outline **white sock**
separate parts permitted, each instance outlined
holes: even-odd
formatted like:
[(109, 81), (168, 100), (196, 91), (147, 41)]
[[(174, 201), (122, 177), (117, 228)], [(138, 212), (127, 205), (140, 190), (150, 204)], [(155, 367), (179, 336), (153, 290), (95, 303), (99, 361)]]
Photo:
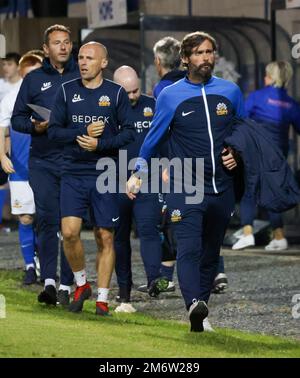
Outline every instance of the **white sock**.
[(77, 286), (81, 286), (85, 285), (87, 281), (86, 278), (86, 273), (85, 269), (82, 270), (77, 272), (73, 272), (74, 274), (75, 279)]
[(71, 292), (71, 287), (69, 286), (60, 284), (59, 289), (59, 290), (68, 291), (69, 295)]
[(107, 288), (98, 288), (98, 293), (97, 302), (103, 302), (108, 303), (108, 298), (109, 290), (111, 289)]
[(56, 284), (54, 279), (45, 279), (45, 287), (49, 285), (51, 285), (55, 287), (56, 287)]
[(29, 270), (29, 268), (35, 268), (34, 264), (32, 263), (28, 264), (26, 264), (26, 270)]

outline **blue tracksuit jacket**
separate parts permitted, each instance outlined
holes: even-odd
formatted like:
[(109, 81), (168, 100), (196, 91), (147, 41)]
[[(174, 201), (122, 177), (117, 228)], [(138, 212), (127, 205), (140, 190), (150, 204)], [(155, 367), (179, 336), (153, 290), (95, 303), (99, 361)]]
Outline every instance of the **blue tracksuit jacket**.
[(68, 62), (65, 67), (63, 74), (60, 74), (57, 70), (52, 67), (48, 58), (45, 58), (42, 67), (33, 71), (26, 76), (23, 81), (14, 107), (11, 123), (13, 130), (24, 133), (31, 134), (32, 138), (30, 154), (31, 164), (38, 160), (39, 165), (57, 167), (62, 160), (62, 151), (61, 147), (57, 142), (49, 140), (47, 133), (37, 134), (33, 125), (30, 119), (31, 115), (35, 120), (41, 120), (38, 114), (34, 113), (26, 104), (33, 104), (45, 107), (51, 110), (53, 106), (56, 93), (61, 84), (67, 81), (79, 76), (78, 67), (72, 57)]
[(244, 162), (246, 191), (250, 193), (256, 198), (257, 204), (268, 210), (276, 212), (283, 212), (297, 205), (300, 201), (300, 191), (292, 172), (282, 152), (272, 141), (270, 131), (266, 128), (250, 119), (235, 120), (232, 135), (225, 139), (225, 143), (238, 151)]
[[(151, 157), (155, 156), (158, 147), (168, 133), (168, 140), (169, 158), (192, 158), (193, 162), (197, 158), (204, 158), (204, 193), (217, 193), (225, 191), (231, 184), (232, 174), (222, 166), (221, 154), (224, 147), (224, 139), (231, 134), (231, 121), (234, 116), (244, 116), (243, 98), (239, 87), (234, 83), (212, 76), (209, 81), (203, 84), (195, 84), (189, 81), (187, 77), (163, 89), (158, 98), (151, 129), (142, 146), (137, 163), (136, 169), (142, 171), (145, 167), (144, 160), (148, 161)], [(195, 169), (192, 177), (195, 181)], [(172, 181), (172, 172), (169, 177)]]
[(300, 133), (300, 105), (288, 95), (286, 89), (282, 88), (276, 88), (272, 86), (267, 86), (250, 94), (245, 103), (246, 114), (249, 118), (253, 119), (259, 123), (264, 123), (264, 127), (269, 130), (270, 136), (277, 146), (282, 150), (286, 156), (288, 152), (288, 134), (290, 125), (292, 125), (297, 132)]

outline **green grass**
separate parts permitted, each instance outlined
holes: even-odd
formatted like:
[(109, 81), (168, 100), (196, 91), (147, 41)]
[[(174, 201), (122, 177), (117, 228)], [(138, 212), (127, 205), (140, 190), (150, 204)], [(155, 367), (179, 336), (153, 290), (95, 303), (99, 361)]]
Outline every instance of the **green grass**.
[(0, 271), (0, 293), (6, 297), (6, 319), (0, 319), (0, 357), (100, 357), (104, 358), (115, 357), (261, 357), (300, 357), (300, 343), (289, 339), (253, 334), (227, 329), (218, 329), (213, 333), (206, 333), (194, 334), (189, 332), (189, 325), (173, 321), (159, 320), (141, 313), (129, 314), (114, 314), (110, 318), (95, 317), (94, 312), (94, 302), (86, 303), (83, 314), (71, 314), (60, 308), (49, 308), (37, 303), (35, 292), (22, 288), (20, 284), (21, 278), (21, 272), (14, 272)]

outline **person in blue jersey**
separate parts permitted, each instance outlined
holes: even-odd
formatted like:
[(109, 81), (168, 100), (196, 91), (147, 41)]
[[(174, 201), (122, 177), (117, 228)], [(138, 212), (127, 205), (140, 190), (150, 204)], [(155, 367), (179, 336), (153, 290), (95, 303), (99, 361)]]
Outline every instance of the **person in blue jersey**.
[(215, 60), (216, 40), (205, 32), (195, 32), (185, 36), (181, 44), (181, 58), (188, 71), (186, 77), (167, 87), (161, 92), (157, 100), (152, 126), (141, 148), (135, 171), (126, 184), (129, 198), (134, 199), (141, 185), (140, 177), (146, 174), (147, 162), (155, 153), (163, 138), (167, 135), (169, 159), (177, 158), (183, 163), (187, 157), (191, 163), (189, 175), (195, 183), (198, 178), (196, 166), (199, 158), (204, 159), (203, 176), (204, 195), (192, 203), (186, 199), (188, 191), (184, 189), (178, 194), (174, 189), (174, 179), (179, 180), (174, 169), (169, 171), (172, 191), (165, 196), (177, 245), (177, 270), (179, 283), (191, 324), (191, 331), (201, 333), (204, 329), (203, 322), (209, 313), (207, 305), (218, 266), (221, 245), (234, 207), (234, 196), (232, 171), (237, 165), (233, 151), (224, 146), (224, 140), (231, 132), (231, 122), (234, 116), (243, 116), (244, 112), (242, 95), (238, 85), (212, 75)]
[[(300, 105), (287, 94), (287, 86), (293, 74), (291, 65), (285, 61), (275, 61), (270, 63), (266, 66), (265, 79), (265, 87), (250, 94), (245, 103), (246, 112), (248, 117), (252, 118), (268, 131), (275, 146), (279, 148), (286, 158), (288, 154), (289, 144), (289, 130), (291, 124), (297, 133), (300, 133)], [(236, 250), (255, 245), (255, 241), (253, 233), (253, 223), (256, 211), (256, 203), (254, 197), (247, 192), (245, 192), (240, 205), (240, 211), (241, 223), (243, 227), (243, 236), (233, 245), (232, 249)], [(269, 244), (264, 248), (268, 251), (285, 250), (289, 247), (283, 231), (283, 225), (282, 214), (268, 211), (270, 221), (273, 231), (273, 237)]]
[[(181, 79), (186, 75), (186, 71), (179, 68), (181, 64), (180, 53), (180, 42), (173, 37), (167, 36), (156, 42), (153, 48), (154, 57), (154, 61), (157, 72), (161, 79), (154, 87), (153, 94), (156, 99), (163, 89)], [(162, 229), (162, 233), (165, 241), (162, 256), (161, 271), (162, 275), (168, 278), (169, 284), (166, 291), (175, 291), (175, 286), (173, 279), (176, 256), (174, 248), (168, 249), (167, 246), (176, 245), (173, 237), (171, 228), (169, 226), (169, 222), (165, 221)], [(213, 284), (212, 293), (221, 293), (228, 287), (228, 279), (225, 273), (224, 260), (223, 256), (220, 256), (218, 270)], [(147, 285), (142, 285), (137, 289), (144, 292)], [(166, 181), (167, 179), (166, 171), (164, 172)]]
[[(57, 95), (51, 116), (48, 134), (51, 140), (61, 143), (63, 150), (61, 205), (62, 229), (64, 248), (75, 278), (77, 285), (73, 300), (69, 307), (69, 312), (82, 312), (84, 301), (91, 296), (91, 288), (86, 276), (83, 246), (80, 237), (82, 221), (90, 210), (92, 221), (95, 227), (94, 231), (98, 249), (97, 261), (98, 277), (98, 294), (96, 304), (96, 314), (104, 316), (109, 314), (108, 299), (111, 278), (115, 263), (114, 240), (114, 230), (119, 219), (117, 196), (112, 190), (102, 190), (98, 180), (104, 171), (100, 166), (104, 165), (108, 158), (117, 160), (118, 150), (123, 147), (134, 139), (134, 127), (129, 118), (130, 106), (128, 97), (124, 89), (119, 85), (103, 78), (103, 70), (107, 67), (108, 61), (107, 51), (104, 45), (96, 42), (89, 42), (80, 48), (78, 58), (81, 77), (63, 84)], [(118, 177), (112, 177), (115, 183)]]
[(70, 29), (62, 25), (53, 25), (45, 30), (43, 50), (47, 57), (43, 61), (43, 66), (39, 69), (33, 71), (24, 78), (15, 105), (11, 122), (13, 130), (31, 135), (31, 144), (29, 166), (29, 182), (34, 194), (36, 209), (37, 233), (37, 240), (41, 269), (41, 279), (45, 283), (44, 288), (38, 296), (38, 302), (47, 304), (56, 305), (57, 301), (62, 305), (68, 305), (71, 288), (74, 278), (63, 251), (61, 250), (60, 285), (57, 293), (56, 287), (58, 254), (60, 239), (60, 205), (59, 201), (60, 195), (61, 167), (63, 161), (61, 146), (48, 138), (48, 121), (43, 119), (27, 105), (32, 104), (41, 106), (51, 110), (57, 90), (62, 83), (79, 76), (78, 67), (71, 55), (72, 46)]
[[(119, 194), (119, 201), (120, 221), (115, 234), (116, 266), (115, 268), (119, 287), (119, 300), (122, 304), (115, 310), (120, 311), (128, 311), (133, 307), (127, 304), (130, 300), (130, 296), (132, 284), (131, 257), (131, 253), (130, 234), (132, 221), (134, 218), (140, 240), (140, 250), (147, 278), (147, 290), (150, 296), (157, 296), (161, 289), (168, 287), (168, 280), (161, 276), (160, 268), (162, 255), (161, 241), (158, 226), (161, 215), (161, 203), (160, 205), (158, 194), (146, 193), (139, 193), (135, 202), (130, 201), (126, 194)], [(140, 85), (140, 81), (135, 70), (131, 67), (127, 66), (121, 66), (114, 73), (114, 81), (121, 85), (127, 93), (132, 107), (131, 118), (135, 125), (136, 137), (135, 141), (126, 146), (127, 160), (136, 159), (141, 146), (147, 134), (150, 129), (155, 107), (155, 99), (141, 93)]]
[[(23, 281), (24, 285), (30, 285), (36, 283), (37, 279), (34, 257), (35, 257), (35, 234), (33, 224), (35, 209), (33, 193), (28, 181), (28, 165), (30, 141), (30, 136), (16, 132), (11, 129), (11, 118), (15, 101), (21, 84), (21, 81), (19, 86), (6, 95), (1, 102), (0, 107), (0, 156), (2, 168), (9, 176), (9, 182), (11, 198), (11, 208), (12, 214), (17, 215), (19, 219), (19, 237), (21, 250), (25, 265), (25, 275)], [(36, 55), (30, 54), (25, 54), (21, 59), (19, 63), (19, 73), (23, 78), (31, 71), (42, 66), (42, 58)], [(5, 133), (7, 128), (9, 128), (10, 134), (10, 142), (11, 146), (10, 157), (6, 156), (5, 151)]]
[(154, 58), (154, 63), (158, 74), (161, 80), (154, 86), (153, 91), (153, 95), (156, 100), (162, 89), (168, 86), (181, 79), (185, 76), (186, 72), (179, 69), (181, 61), (180, 60), (180, 42), (176, 39), (172, 37), (168, 36), (163, 38), (156, 42), (153, 48)]

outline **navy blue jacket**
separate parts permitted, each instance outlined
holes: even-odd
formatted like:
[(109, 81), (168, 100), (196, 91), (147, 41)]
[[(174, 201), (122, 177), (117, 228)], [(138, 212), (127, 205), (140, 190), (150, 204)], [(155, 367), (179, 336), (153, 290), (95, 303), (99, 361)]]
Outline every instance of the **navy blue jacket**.
[(184, 78), (186, 74), (186, 71), (183, 71), (175, 69), (176, 70), (173, 70), (164, 75), (158, 83), (154, 86), (153, 93), (154, 98), (157, 99), (158, 96), (163, 89), (168, 86), (174, 83), (179, 80)]
[(51, 110), (52, 109), (56, 93), (61, 84), (67, 81), (79, 76), (78, 66), (72, 58), (68, 61), (62, 75), (50, 64), (49, 58), (45, 58), (42, 67), (33, 71), (26, 76), (23, 81), (14, 107), (11, 123), (14, 130), (20, 132), (30, 134), (32, 137), (30, 155), (30, 164), (38, 163), (39, 165), (56, 167), (62, 162), (62, 150), (60, 145), (54, 141), (50, 141), (46, 132), (42, 134), (37, 134), (33, 124), (30, 119), (31, 115), (35, 120), (42, 120), (27, 104), (33, 104), (45, 107)]
[[(231, 122), (234, 116), (244, 116), (243, 98), (239, 86), (229, 81), (212, 76), (209, 81), (204, 84), (193, 84), (187, 77), (163, 89), (157, 100), (155, 113), (150, 131), (145, 140), (140, 151), (139, 157), (145, 160), (138, 159), (136, 166), (137, 170), (143, 171), (145, 167), (144, 160), (148, 161), (152, 157), (156, 155), (159, 146), (167, 134), (168, 136), (168, 149), (169, 159), (178, 158), (182, 160), (190, 157), (194, 163), (197, 158), (204, 158), (204, 193), (219, 193), (227, 189), (232, 183), (232, 174), (223, 167), (221, 155), (225, 138), (231, 134)], [(193, 180), (196, 179), (196, 172), (193, 168)], [(173, 176), (171, 171), (170, 176), (171, 181)]]
[[(134, 123), (130, 120), (130, 114), (131, 108), (127, 93), (121, 86), (111, 81), (104, 79), (102, 83), (98, 88), (92, 89), (86, 88), (82, 83), (81, 77), (64, 83), (61, 87), (57, 94), (51, 115), (48, 131), (50, 140), (60, 143), (63, 153), (63, 158), (62, 173), (76, 175), (97, 175), (100, 173), (96, 169), (97, 160), (102, 157), (111, 157), (116, 160), (118, 154), (118, 150), (135, 139)], [(98, 139), (98, 146), (95, 152), (86, 151), (80, 147), (76, 140), (77, 136), (82, 135), (87, 135), (87, 125), (101, 120), (105, 123), (105, 128), (103, 134)]]
[(152, 119), (154, 115), (155, 106), (155, 102), (154, 98), (146, 95), (142, 94), (139, 99), (137, 103), (132, 108), (130, 114), (130, 120), (134, 123), (136, 134), (135, 140), (122, 149), (126, 149), (128, 154), (128, 161), (132, 159), (137, 158), (141, 147), (147, 134), (149, 131), (152, 124)]
[(246, 191), (252, 194), (258, 205), (268, 210), (276, 212), (283, 212), (297, 205), (300, 201), (300, 191), (292, 172), (281, 150), (272, 142), (272, 138), (268, 129), (250, 119), (241, 120), (237, 119), (234, 123), (232, 135), (225, 139), (225, 144), (232, 147), (241, 155), (244, 165), (244, 170)]

